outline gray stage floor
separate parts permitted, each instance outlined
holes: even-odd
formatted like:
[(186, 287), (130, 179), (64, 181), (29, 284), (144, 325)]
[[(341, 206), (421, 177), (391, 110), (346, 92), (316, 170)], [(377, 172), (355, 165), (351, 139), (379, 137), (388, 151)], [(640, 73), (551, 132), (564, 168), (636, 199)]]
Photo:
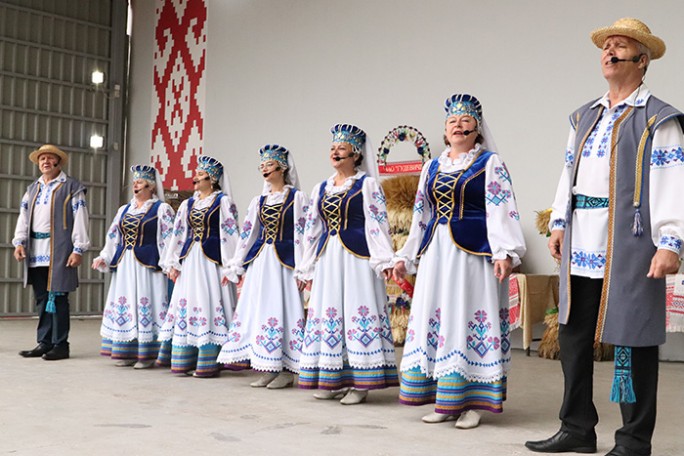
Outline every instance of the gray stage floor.
[[(546, 438), (559, 428), (557, 417), (562, 391), (562, 379), (559, 362), (524, 356), (522, 351), (514, 350), (505, 412), (499, 415), (484, 414), (481, 426), (471, 430), (456, 430), (451, 422), (429, 425), (421, 423), (420, 417), (431, 411), (431, 406), (409, 407), (397, 403), (398, 388), (370, 393), (367, 404), (352, 406), (314, 400), (311, 392), (294, 388), (275, 391), (250, 388), (249, 384), (257, 374), (250, 372), (223, 372), (219, 378), (201, 379), (175, 375), (164, 369), (136, 371), (130, 368), (115, 368), (111, 360), (99, 356), (99, 319), (73, 319), (71, 334), (72, 359), (55, 362), (20, 358), (17, 351), (35, 346), (35, 320), (0, 320), (0, 454), (35, 455), (154, 455), (207, 454), (240, 455), (411, 455), (444, 454), (481, 456), (496, 455), (534, 455), (523, 447), (524, 440)], [(654, 456), (684, 455), (684, 440), (681, 425), (684, 421), (684, 363), (661, 363), (658, 422), (654, 442)], [(613, 433), (620, 423), (618, 406), (608, 401), (613, 363), (597, 363), (596, 367), (595, 400), (601, 419), (597, 430), (599, 437), (599, 454), (605, 454), (613, 446)]]

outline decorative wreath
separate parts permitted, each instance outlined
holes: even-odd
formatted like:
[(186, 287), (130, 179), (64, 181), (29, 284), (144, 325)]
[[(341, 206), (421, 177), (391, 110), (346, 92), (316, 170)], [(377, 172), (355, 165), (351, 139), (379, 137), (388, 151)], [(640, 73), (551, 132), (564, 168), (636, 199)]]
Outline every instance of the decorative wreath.
[(378, 150), (378, 162), (385, 164), (387, 163), (387, 157), (390, 153), (390, 149), (395, 146), (397, 142), (411, 141), (416, 148), (417, 152), (421, 157), (423, 163), (432, 157), (431, 156), (429, 145), (426, 139), (420, 131), (413, 127), (405, 125), (401, 125), (391, 130), (384, 138)]

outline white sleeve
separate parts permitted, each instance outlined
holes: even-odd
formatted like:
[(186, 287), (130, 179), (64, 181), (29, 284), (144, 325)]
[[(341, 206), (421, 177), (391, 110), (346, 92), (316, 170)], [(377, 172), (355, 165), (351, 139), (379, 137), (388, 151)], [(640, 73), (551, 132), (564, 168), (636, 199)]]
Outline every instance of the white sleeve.
[(157, 215), (157, 244), (159, 253), (161, 258), (167, 242), (169, 241), (173, 233), (174, 217), (174, 213), (172, 207), (166, 203), (161, 203), (158, 208)]
[(119, 225), (122, 213), (126, 206), (125, 204), (118, 209), (105, 237), (105, 243), (103, 248), (100, 252), (98, 257), (94, 260), (101, 259), (107, 264), (103, 267), (98, 268), (98, 271), (103, 272), (109, 272), (109, 267), (116, 251), (121, 242), (121, 234), (119, 229)]
[(383, 190), (375, 179), (371, 177), (367, 177), (363, 182), (362, 189), (365, 223), (364, 228), (366, 241), (369, 249), (370, 257), (369, 262), (372, 269), (380, 276), (384, 270), (392, 267), (392, 262), (394, 255), (389, 229), (389, 225), (386, 204), (386, 199)]
[(650, 165), (649, 201), (652, 238), (655, 246), (659, 249), (665, 249), (677, 253), (681, 258), (684, 253), (682, 246), (684, 239), (684, 206), (681, 201), (681, 186), (684, 181), (684, 140), (681, 126), (677, 119), (670, 119), (657, 129), (653, 140)]
[(574, 151), (575, 143), (575, 130), (571, 127), (565, 153), (565, 162), (556, 191), (555, 197), (553, 202), (549, 225), (549, 230), (565, 229), (567, 223), (566, 218), (567, 211), (570, 204), (569, 198), (571, 194), (572, 178), (572, 174), (574, 166), (574, 159), (575, 155)]
[(29, 196), (27, 191), (23, 196), (20, 205), (19, 217), (18, 217), (12, 244), (16, 247), (20, 245), (26, 247), (29, 234), (29, 228), (28, 224), (29, 214)]
[(313, 189), (308, 207), (308, 214), (305, 215), (306, 221), (303, 235), (302, 248), (302, 257), (300, 263), (296, 263), (295, 277), (300, 280), (312, 280), (316, 259), (316, 252), (319, 240), (323, 230), (321, 217), (318, 211), (318, 205), (320, 186), (325, 184), (325, 182), (316, 185)]
[(187, 238), (189, 228), (187, 225), (188, 200), (184, 200), (181, 204), (175, 216), (172, 232), (164, 249), (160, 263), (160, 266), (165, 273), (169, 272), (171, 268), (181, 271), (180, 254)]
[(408, 273), (413, 274), (416, 272), (418, 252), (426, 230), (428, 222), (432, 213), (432, 207), (430, 201), (426, 198), (425, 193), (426, 183), (428, 176), (429, 169), (433, 160), (429, 160), (423, 165), (414, 202), (412, 220), (408, 237), (404, 245), (396, 254), (394, 262), (400, 261), (404, 261)]
[(493, 154), (487, 162), (485, 169), (486, 194), (485, 199), (487, 231), (488, 240), (492, 253), (492, 260), (502, 260), (511, 257), (513, 267), (519, 265), (526, 251), (526, 247), (511, 181), (510, 174), (505, 165), (501, 160), (498, 154)]
[(260, 196), (253, 198), (248, 208), (247, 214), (242, 224), (242, 230), (238, 244), (233, 257), (227, 262), (225, 272), (227, 277), (230, 281), (235, 283), (239, 282), (239, 277), (245, 273), (243, 266), (244, 261), (249, 251), (256, 241), (261, 223), (259, 217), (259, 206)]
[(294, 198), (294, 252), (295, 270), (297, 269), (297, 265), (302, 264), (305, 244), (305, 232), (306, 224), (309, 208), (309, 199), (305, 192), (297, 191)]
[(222, 269), (223, 275), (226, 275), (226, 267), (231, 258), (234, 256), (240, 239), (240, 235), (238, 223), (238, 215), (236, 206), (229, 196), (224, 194), (220, 202), (220, 244)]
[(79, 191), (71, 198), (71, 204), (74, 217), (74, 223), (71, 237), (73, 245), (73, 253), (76, 253), (80, 255), (87, 251), (90, 246), (90, 241), (88, 233), (89, 217), (84, 191)]

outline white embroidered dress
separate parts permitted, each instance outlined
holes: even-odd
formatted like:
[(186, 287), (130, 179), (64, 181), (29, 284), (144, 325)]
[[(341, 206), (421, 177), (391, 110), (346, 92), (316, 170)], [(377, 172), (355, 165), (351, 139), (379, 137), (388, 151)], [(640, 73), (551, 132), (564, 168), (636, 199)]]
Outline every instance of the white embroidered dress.
[[(605, 109), (600, 120), (585, 142), (581, 155), (574, 185), (571, 176), (574, 164), (576, 135), (574, 128), (570, 129), (565, 158), (565, 162), (553, 204), (549, 228), (553, 230), (565, 229), (565, 219), (570, 185), (574, 195), (609, 198), (610, 159), (612, 151), (611, 135), (614, 123), (628, 106), (644, 106), (651, 94), (646, 85), (642, 85), (626, 99), (610, 108), (608, 93), (594, 104), (603, 105)], [(681, 256), (684, 251), (681, 246), (684, 239), (684, 226), (677, 221), (683, 218), (670, 215), (680, 212), (682, 206), (680, 192), (676, 191), (684, 180), (684, 157), (681, 126), (675, 118), (666, 122), (656, 130), (652, 143), (650, 167), (650, 185), (649, 196), (652, 239), (656, 248), (671, 250)], [(608, 207), (573, 211), (571, 258), (571, 274), (591, 278), (604, 278), (608, 229)]]
[[(297, 374), (305, 320), (302, 301), (293, 270), (281, 263), (276, 253), (275, 244), (265, 242), (258, 254), (245, 270), (243, 264), (251, 248), (257, 241), (262, 223), (260, 217), (260, 196), (256, 196), (250, 203), (246, 217), (243, 222), (241, 240), (234, 256), (228, 263), (226, 272), (230, 281), (237, 283), (244, 274), (244, 280), (235, 312), (229, 328), (229, 338), (216, 360), (224, 365), (249, 360), (252, 368), (262, 371), (281, 372), (284, 368)], [(294, 232), (284, 235), (294, 237), (294, 253), (295, 265), (301, 262), (302, 244), (308, 206), (308, 197), (304, 192), (298, 191), (294, 194), (293, 205)], [(267, 188), (263, 206), (276, 207), (285, 203), (290, 192), (294, 192), (295, 188), (289, 185), (281, 192), (272, 193)], [(283, 207), (278, 211), (287, 209)]]
[[(508, 280), (500, 284), (494, 273), (493, 265), (487, 257), (470, 254), (456, 247), (452, 238), (449, 224), (438, 224), (431, 240), (421, 257), (416, 280), (401, 368), (405, 372), (417, 367), (425, 375), (436, 379), (456, 372), (469, 381), (492, 383), (500, 380), (507, 375), (511, 359), (508, 316)], [(487, 238), (495, 260), (511, 257), (515, 267), (526, 250), (509, 174), (498, 154), (492, 154), (485, 166), (485, 178)], [(419, 248), (432, 213), (431, 203), (426, 196), (426, 182), (433, 159), (424, 164), (420, 178), (409, 237), (397, 257), (405, 261), (409, 273), (415, 272)], [(477, 156), (481, 146), (476, 143), (476, 148), (454, 160), (449, 159), (447, 148), (438, 159), (441, 173), (453, 174), (465, 169)]]
[(382, 367), (395, 367), (396, 363), (390, 325), (386, 309), (387, 294), (384, 281), (381, 277), (382, 271), (390, 267), (393, 257), (384, 193), (375, 179), (368, 177), (362, 183), (363, 206), (365, 221), (365, 237), (370, 254), (370, 259), (358, 257), (345, 248), (337, 235), (331, 235), (317, 260), (316, 253), (319, 240), (323, 233), (323, 222), (318, 209), (320, 186), (324, 185), (326, 194), (340, 194), (350, 190), (354, 183), (363, 176), (364, 172), (359, 172), (339, 186), (334, 186), (334, 176), (313, 188), (305, 235), (305, 251), (301, 269), (298, 264), (297, 277), (304, 280), (313, 279), (303, 346), (300, 361), (300, 369), (342, 370), (345, 362), (353, 368), (368, 369)]
[[(165, 273), (173, 267), (180, 272), (175, 284), (166, 318), (159, 335), (159, 341), (171, 340), (173, 346), (189, 346), (200, 347), (207, 344), (223, 345), (228, 339), (228, 325), (232, 317), (235, 300), (235, 288), (233, 284), (226, 286), (221, 285), (223, 271), (221, 264), (216, 264), (204, 254), (200, 243), (194, 241), (181, 264), (180, 255), (187, 238), (193, 235), (192, 228), (188, 223), (188, 199), (181, 204), (175, 219), (173, 233), (160, 263)], [(239, 240), (239, 233), (235, 206), (229, 197), (224, 194), (220, 201), (220, 258), (222, 264), (226, 264), (232, 258)], [(194, 196), (195, 200), (192, 210), (205, 210), (211, 207), (220, 192), (217, 191), (201, 200), (197, 191)]]
[[(168, 307), (167, 279), (161, 271), (157, 271), (140, 263), (135, 256), (133, 249), (125, 249), (117, 268), (113, 271), (104, 311), (100, 333), (103, 338), (119, 342), (126, 342), (137, 340), (141, 343), (154, 342), (164, 321)], [(109, 267), (118, 247), (125, 243), (119, 224), (126, 205), (119, 208), (107, 233), (105, 244), (97, 259), (103, 259), (107, 266), (98, 270), (109, 273)], [(161, 203), (157, 209), (157, 225), (156, 244), (161, 258), (166, 242), (171, 235), (174, 218), (173, 210), (167, 203)], [(136, 198), (131, 199), (127, 215), (143, 217), (151, 210), (153, 205), (160, 200), (155, 196), (136, 208)]]

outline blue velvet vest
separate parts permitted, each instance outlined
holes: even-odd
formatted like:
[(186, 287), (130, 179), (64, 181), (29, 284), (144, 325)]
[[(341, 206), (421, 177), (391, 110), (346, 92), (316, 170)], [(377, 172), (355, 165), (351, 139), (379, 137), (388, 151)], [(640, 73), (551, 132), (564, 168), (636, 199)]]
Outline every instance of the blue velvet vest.
[(483, 256), (491, 256), (491, 249), (488, 242), (486, 219), (486, 210), (485, 167), (489, 157), (494, 153), (484, 150), (466, 169), (453, 173), (439, 173), (439, 160), (433, 160), (428, 171), (425, 194), (432, 207), (431, 219), (428, 224), (418, 252), (418, 258), (424, 253), (432, 238), (438, 224), (449, 224), (451, 235), (456, 247), (468, 253)]
[(338, 236), (346, 250), (359, 257), (368, 259), (370, 255), (365, 236), (365, 220), (362, 188), (366, 175), (356, 180), (350, 189), (345, 192), (332, 195), (325, 194), (326, 182), (320, 184), (318, 210), (323, 222), (323, 230), (317, 249), (317, 257), (320, 256), (325, 247), (330, 236)]
[(218, 193), (213, 202), (209, 207), (202, 209), (193, 209), (195, 200), (192, 196), (188, 202), (188, 219), (189, 233), (180, 255), (181, 263), (188, 254), (193, 243), (199, 242), (205, 256), (214, 263), (221, 264), (220, 237), (220, 203), (223, 193)]
[(156, 201), (146, 212), (135, 215), (128, 214), (130, 203), (126, 206), (121, 215), (119, 223), (119, 230), (122, 237), (122, 241), (118, 246), (110, 265), (112, 271), (116, 270), (122, 258), (125, 251), (132, 249), (137, 260), (146, 267), (157, 270), (162, 270), (159, 266), (159, 253), (157, 243), (157, 218), (158, 211), (161, 201)]
[(296, 190), (290, 190), (282, 203), (274, 205), (264, 205), (266, 196), (262, 195), (259, 202), (259, 235), (257, 240), (251, 248), (243, 264), (245, 268), (257, 257), (265, 245), (274, 244), (277, 256), (282, 265), (290, 269), (294, 269), (295, 264), (294, 259), (294, 199)]

